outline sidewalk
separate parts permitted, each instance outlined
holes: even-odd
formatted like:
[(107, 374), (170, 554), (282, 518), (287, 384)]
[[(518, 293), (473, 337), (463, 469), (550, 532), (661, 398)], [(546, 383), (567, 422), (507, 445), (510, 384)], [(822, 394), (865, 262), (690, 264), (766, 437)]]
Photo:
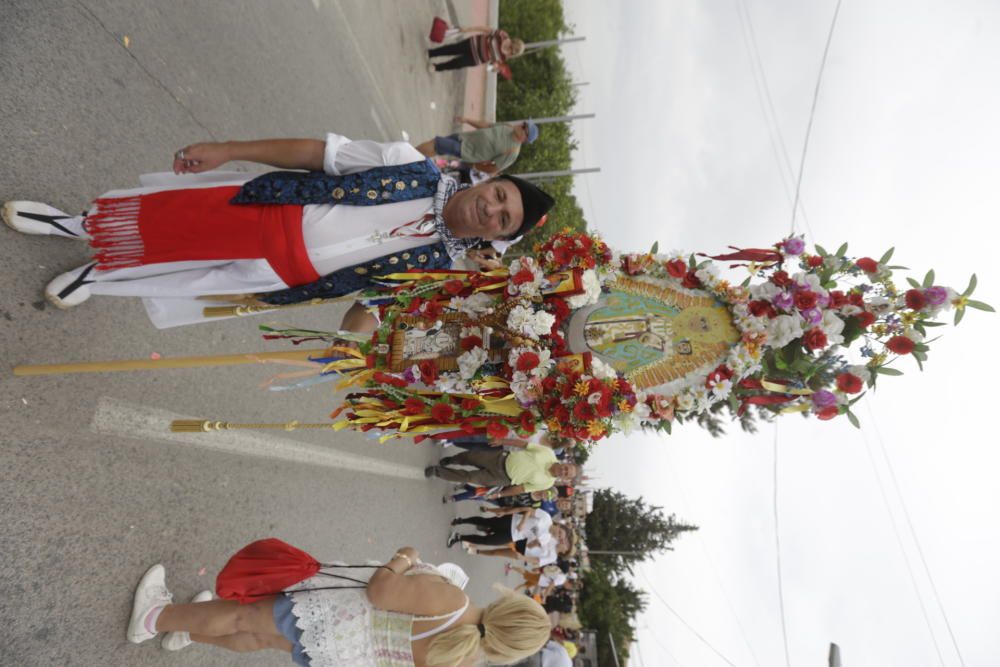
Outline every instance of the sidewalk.
[[(464, 99), (462, 115), (492, 121), (496, 121), (496, 103), (497, 73), (487, 71), (485, 66), (466, 69)], [(448, 21), (454, 25), (465, 26), (476, 25), (498, 27), (499, 0), (448, 0)], [(471, 126), (463, 125), (464, 129), (472, 129)]]

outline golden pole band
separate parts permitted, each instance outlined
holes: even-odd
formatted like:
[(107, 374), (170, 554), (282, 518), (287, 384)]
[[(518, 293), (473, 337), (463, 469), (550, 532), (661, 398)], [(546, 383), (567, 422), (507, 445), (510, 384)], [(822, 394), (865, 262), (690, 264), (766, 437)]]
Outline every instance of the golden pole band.
[(356, 295), (351, 295), (332, 298), (316, 298), (306, 301), (282, 305), (252, 304), (221, 306), (208, 306), (203, 309), (203, 317), (241, 317), (250, 316), (275, 310), (306, 307), (315, 305), (330, 304), (356, 300)]
[(278, 429), (288, 431), (292, 431), (300, 429), (328, 429), (335, 430), (334, 423), (301, 423), (297, 421), (293, 421), (282, 423), (234, 423), (222, 421), (206, 420), (173, 420), (170, 426), (171, 432), (206, 432), (240, 430)]
[(14, 376), (28, 376), (85, 373), (113, 372), (143, 370), (224, 366), (258, 363), (270, 360), (289, 360), (308, 361), (310, 356), (325, 356), (326, 348), (305, 349), (275, 352), (265, 352), (169, 358), (48, 364), (24, 365), (14, 367)]

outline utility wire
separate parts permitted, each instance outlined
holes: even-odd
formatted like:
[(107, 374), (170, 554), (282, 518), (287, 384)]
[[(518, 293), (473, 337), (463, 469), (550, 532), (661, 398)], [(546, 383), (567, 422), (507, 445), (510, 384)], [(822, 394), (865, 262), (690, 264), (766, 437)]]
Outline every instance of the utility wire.
[(703, 636), (678, 614), (666, 600), (653, 586), (648, 577), (641, 568), (636, 568), (640, 571), (650, 590), (671, 613), (690, 631), (706, 646), (716, 654), (722, 660), (732, 667), (736, 667), (736, 665), (718, 650)]
[(648, 625), (646, 627), (648, 634), (661, 649), (669, 656), (673, 663), (680, 667), (681, 667), (681, 663), (666, 644), (660, 640), (656, 633), (648, 632)]
[(792, 211), (791, 226), (794, 231), (804, 169), (813, 122), (826, 63), (841, 6), (843, 0), (837, 0), (837, 2), (831, 23), (819, 70), (805, 136), (800, 162)]
[(860, 430), (865, 446), (867, 455), (877, 482), (882, 499), (885, 506), (896, 541), (902, 555), (911, 584), (918, 601), (921, 612), (928, 629), (928, 633), (936, 651), (940, 665), (944, 667), (945, 663), (940, 647), (937, 640), (909, 558), (906, 552), (896, 519), (890, 505), (881, 474), (878, 470), (871, 448), (869, 440), (864, 430)]
[(911, 516), (899, 485), (894, 469), (875, 419), (875, 414), (870, 402), (866, 396), (865, 403), (871, 419), (875, 436), (890, 475), (891, 480), (904, 515), (912, 539), (914, 543), (925, 573), (930, 585), (940, 612), (944, 620), (948, 633), (961, 665), (965, 666), (964, 658), (960, 650), (950, 622), (929, 567), (912, 521)]
[(778, 431), (777, 424), (775, 424), (773, 434), (773, 511), (775, 532), (776, 565), (778, 588), (778, 595), (780, 615), (785, 661), (786, 667), (790, 667), (790, 659), (784, 603), (779, 522), (778, 501)]

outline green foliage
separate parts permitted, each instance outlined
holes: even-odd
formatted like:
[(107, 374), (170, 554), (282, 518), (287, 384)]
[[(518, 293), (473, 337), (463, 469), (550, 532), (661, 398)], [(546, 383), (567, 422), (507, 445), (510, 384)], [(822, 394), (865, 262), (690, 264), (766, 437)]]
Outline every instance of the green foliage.
[[(558, 48), (550, 48), (526, 54), (509, 62), (514, 77), (509, 81), (501, 79), (498, 86), (497, 120), (507, 120), (568, 115), (576, 102), (576, 90)], [(555, 39), (567, 31), (561, 0), (504, 0), (500, 6), (500, 27), (513, 36), (531, 42)], [(568, 169), (571, 165), (571, 154), (578, 144), (572, 139), (570, 123), (551, 123), (541, 126), (538, 141), (523, 147), (511, 173), (525, 173)], [(548, 224), (531, 232), (524, 240), (512, 249), (512, 257), (518, 254), (530, 254), (531, 245), (545, 240), (553, 233), (567, 227), (575, 231), (586, 232), (587, 223), (572, 191), (573, 180), (568, 176), (541, 184), (543, 188), (554, 197), (556, 203), (550, 214)]]
[(646, 608), (645, 594), (618, 576), (605, 563), (595, 563), (593, 567), (584, 577), (584, 586), (577, 609), (578, 616), (583, 626), (596, 632), (598, 649), (597, 664), (601, 667), (612, 667), (615, 663), (608, 635), (613, 637), (620, 661), (624, 665), (628, 655), (628, 647), (635, 635), (634, 618)]

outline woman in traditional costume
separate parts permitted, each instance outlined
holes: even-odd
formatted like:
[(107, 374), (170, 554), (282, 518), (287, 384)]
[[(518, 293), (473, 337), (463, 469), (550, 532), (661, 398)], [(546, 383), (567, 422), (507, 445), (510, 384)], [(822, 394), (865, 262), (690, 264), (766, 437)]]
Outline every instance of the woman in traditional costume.
[[(111, 191), (98, 198), (84, 215), (74, 217), (40, 202), (8, 201), (2, 211), (5, 224), (21, 232), (87, 240), (94, 251), (93, 261), (57, 277), (45, 288), (46, 299), (61, 309), (76, 306), (95, 294), (142, 297), (151, 319), (159, 329), (203, 320), (204, 297), (251, 295), (261, 303), (279, 305), (344, 295), (365, 287), (376, 276), (409, 269), (443, 269), (474, 254), (482, 243), (493, 242), (500, 252), (539, 222), (554, 201), (535, 186), (514, 177), (504, 177), (469, 187), (442, 173), (407, 142), (355, 141), (330, 133), (325, 140), (291, 139), (196, 144), (176, 152), (173, 173), (144, 177), (141, 188)], [(301, 169), (307, 172), (277, 171), (255, 177), (239, 173), (210, 172), (224, 163), (237, 160), (263, 163), (281, 169)]]
[(165, 632), (164, 647), (178, 649), (194, 642), (210, 644), (238, 652), (277, 649), (291, 654), (292, 661), (301, 667), (448, 667), (471, 666), (483, 658), (493, 663), (510, 664), (537, 652), (549, 638), (551, 626), (543, 607), (528, 597), (508, 591), (485, 607), (474, 606), (462, 590), (432, 568), (420, 564), (415, 549), (405, 546), (371, 576), (366, 588), (329, 588), (289, 592), (245, 605), (228, 599), (175, 605), (165, 585), (164, 566), (155, 564), (143, 577), (136, 590), (127, 639), (137, 644)]

